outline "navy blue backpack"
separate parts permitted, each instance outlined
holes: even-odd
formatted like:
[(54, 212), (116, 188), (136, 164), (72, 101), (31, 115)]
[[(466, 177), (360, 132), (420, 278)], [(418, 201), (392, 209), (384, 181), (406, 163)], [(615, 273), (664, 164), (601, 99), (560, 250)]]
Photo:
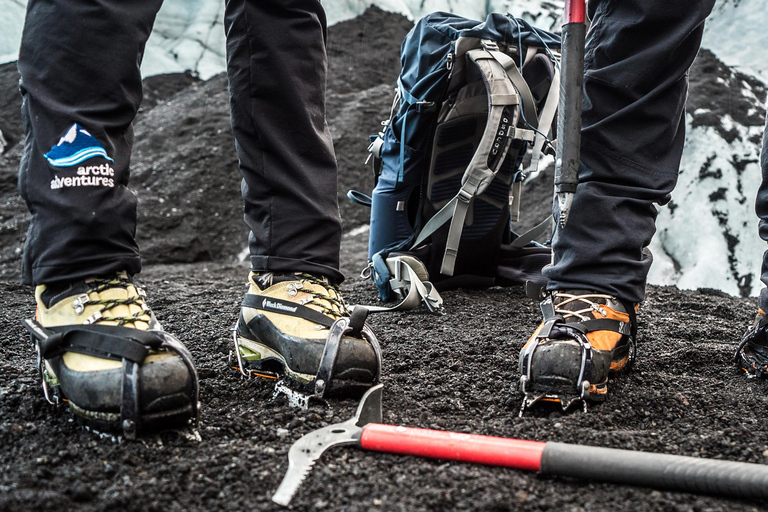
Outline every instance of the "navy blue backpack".
[(382, 301), (398, 298), (402, 301), (394, 308), (373, 308), (373, 311), (411, 308), (423, 301), (432, 311), (439, 311), (442, 302), (437, 291), (462, 286), (476, 287), (521, 284), (528, 280), (541, 281), (541, 268), (550, 261), (550, 249), (532, 241), (552, 226), (549, 218), (528, 233), (520, 236), (510, 228), (510, 221), (518, 221), (524, 157), (529, 154), (534, 168), (543, 149), (551, 149), (550, 133), (553, 128), (559, 88), (559, 74), (555, 53), (560, 47), (560, 38), (513, 17), (492, 12), (483, 23), (439, 11), (422, 18), (407, 35), (401, 47), (401, 71), (390, 118), (382, 123), (383, 131), (372, 137), (369, 149), (373, 158), (376, 184), (371, 197), (352, 191), (348, 197), (371, 207), (368, 275), (376, 282)]

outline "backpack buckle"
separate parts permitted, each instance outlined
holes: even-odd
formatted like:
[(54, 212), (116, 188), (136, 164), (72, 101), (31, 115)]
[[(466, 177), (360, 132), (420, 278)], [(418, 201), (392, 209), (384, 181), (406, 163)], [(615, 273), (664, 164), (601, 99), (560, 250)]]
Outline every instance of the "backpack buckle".
[(481, 43), (482, 48), (487, 51), (499, 51), (499, 47), (497, 43), (495, 41), (489, 40), (482, 40)]
[(468, 204), (474, 196), (472, 193), (463, 188), (461, 189), (460, 189), (456, 197), (460, 201)]
[(416, 108), (416, 111), (420, 113), (425, 112), (432, 112), (436, 110), (436, 106), (435, 102), (429, 101), (420, 101), (415, 104)]

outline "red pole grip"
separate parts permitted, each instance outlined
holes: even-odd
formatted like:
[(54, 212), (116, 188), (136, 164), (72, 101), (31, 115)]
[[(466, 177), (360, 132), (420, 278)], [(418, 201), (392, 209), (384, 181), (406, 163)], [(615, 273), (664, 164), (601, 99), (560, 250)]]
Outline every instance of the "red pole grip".
[(539, 471), (544, 447), (546, 443), (542, 442), (511, 439), (497, 437), (378, 424), (366, 425), (362, 432), (360, 444), (363, 449), (384, 452), (477, 463), (490, 465), (512, 467), (525, 470)]
[(563, 24), (576, 23), (586, 23), (586, 4), (585, 0), (565, 0), (564, 13), (563, 19), (565, 20)]

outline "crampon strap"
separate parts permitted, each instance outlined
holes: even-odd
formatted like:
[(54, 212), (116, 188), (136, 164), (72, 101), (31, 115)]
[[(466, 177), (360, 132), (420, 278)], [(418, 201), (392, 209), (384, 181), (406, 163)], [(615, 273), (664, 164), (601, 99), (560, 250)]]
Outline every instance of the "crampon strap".
[(379, 383), (380, 379), (382, 359), (380, 346), (373, 332), (365, 323), (368, 312), (366, 308), (358, 306), (352, 312), (351, 317), (343, 317), (335, 321), (331, 327), (324, 349), (315, 379), (315, 395), (319, 398), (323, 398), (330, 385), (334, 372), (336, 360), (338, 355), (342, 337), (346, 334), (367, 340), (373, 348), (377, 359), (377, 370), (374, 380), (374, 385)]
[[(164, 331), (158, 330), (143, 331), (126, 327), (101, 325), (71, 325), (45, 328), (33, 319), (25, 319), (21, 323), (30, 334), (41, 359), (49, 359), (57, 357), (68, 351), (123, 362), (122, 394), (120, 411), (122, 428), (126, 438), (133, 439), (141, 428), (139, 367), (151, 350), (169, 350), (177, 354), (187, 367), (193, 380), (194, 394), (192, 404), (195, 421), (199, 416), (198, 400), (199, 394), (199, 383), (190, 352), (179, 340)], [(43, 380), (45, 394), (49, 401), (47, 386)]]
[[(378, 383), (380, 379), (382, 359), (380, 344), (372, 330), (365, 322), (368, 314), (368, 308), (360, 306), (353, 306), (349, 317), (342, 317), (335, 320), (313, 309), (295, 302), (254, 294), (246, 294), (242, 302), (242, 306), (268, 312), (277, 313), (304, 319), (328, 328), (329, 332), (315, 379), (315, 397), (324, 398), (326, 392), (330, 389), (336, 362), (343, 336), (347, 335), (360, 339), (364, 339), (370, 343), (376, 355), (377, 361), (377, 372), (375, 377), (374, 384)], [(241, 372), (245, 376), (242, 361), (239, 361)], [(233, 337), (237, 345), (237, 335)]]
[(630, 367), (636, 356), (636, 316), (634, 308), (629, 304), (623, 304), (630, 318), (629, 322), (612, 319), (591, 319), (578, 322), (566, 322), (562, 316), (556, 314), (551, 294), (541, 304), (544, 324), (536, 336), (535, 343), (528, 344), (520, 354), (520, 371), (526, 384), (531, 382), (531, 361), (534, 351), (541, 340), (550, 339), (572, 339), (579, 343), (581, 350), (581, 356), (579, 376), (575, 386), (575, 393), (582, 399), (589, 397), (590, 385), (592, 378), (592, 347), (586, 335), (587, 333), (597, 331), (611, 331), (630, 337), (630, 351), (629, 358), (626, 368)]

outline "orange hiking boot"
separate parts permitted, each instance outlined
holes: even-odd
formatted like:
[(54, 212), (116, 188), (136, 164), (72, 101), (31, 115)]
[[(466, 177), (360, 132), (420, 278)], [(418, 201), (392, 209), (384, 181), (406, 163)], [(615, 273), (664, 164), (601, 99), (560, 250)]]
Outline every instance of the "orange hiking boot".
[(365, 322), (368, 311), (358, 305), (352, 312), (346, 307), (337, 287), (324, 278), (306, 274), (251, 273), (249, 277), (249, 289), (243, 301), (240, 316), (234, 330), (235, 353), (240, 371), (245, 375), (251, 375), (246, 369), (283, 373), (293, 387), (322, 399), (327, 393), (357, 394), (378, 383), (381, 369), (381, 351), (374, 333)]
[(557, 402), (565, 411), (575, 402), (582, 401), (585, 411), (587, 401), (604, 401), (607, 395), (609, 378), (629, 369), (635, 355), (636, 306), (623, 303), (615, 297), (597, 292), (581, 290), (552, 291), (541, 304), (543, 321), (522, 349), (519, 359), (519, 369), (521, 374), (520, 389), (525, 395), (521, 413), (538, 401)]
[(53, 404), (63, 399), (73, 412), (99, 428), (119, 428), (127, 438), (132, 438), (143, 430), (183, 425), (198, 415), (198, 379), (191, 355), (181, 342), (164, 331), (146, 304), (143, 291), (135, 285), (124, 271), (111, 278), (94, 278), (63, 284), (37, 286), (35, 292), (37, 305), (36, 318), (24, 320), (23, 325), (29, 331), (37, 353), (37, 363), (46, 399)]
[(745, 333), (738, 347), (734, 356), (734, 362), (740, 366), (746, 374), (748, 378), (768, 378), (768, 318), (763, 310), (759, 309), (753, 324), (751, 328)]

